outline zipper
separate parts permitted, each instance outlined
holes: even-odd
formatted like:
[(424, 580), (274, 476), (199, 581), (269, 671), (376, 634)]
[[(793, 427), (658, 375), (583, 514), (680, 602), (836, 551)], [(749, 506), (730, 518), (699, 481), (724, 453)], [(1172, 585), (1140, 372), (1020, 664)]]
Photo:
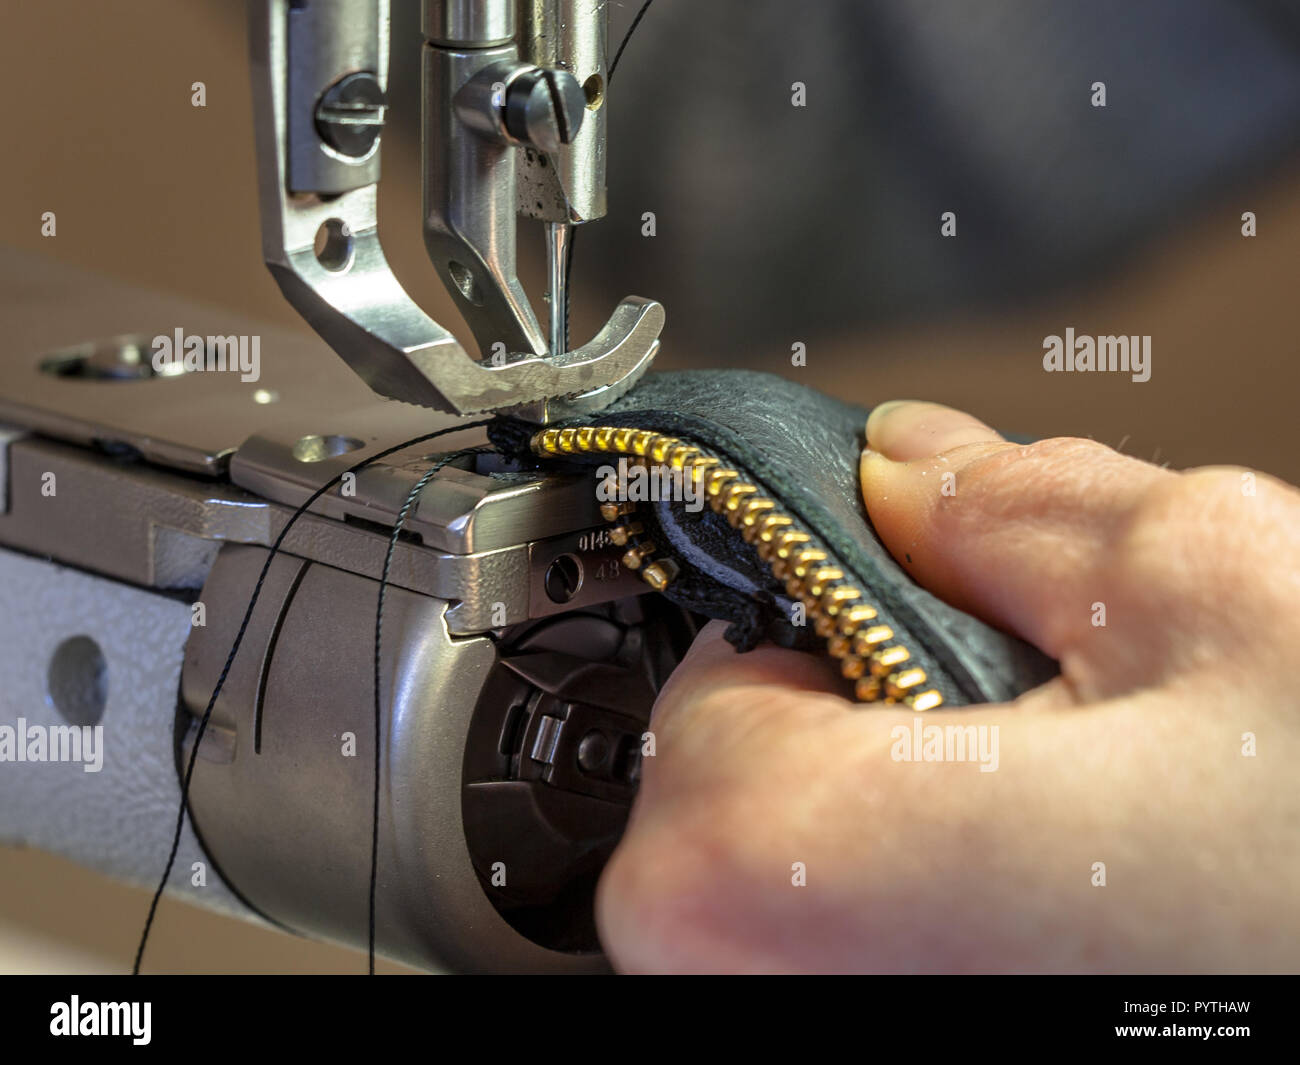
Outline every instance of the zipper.
[[(795, 602), (801, 603), (817, 635), (825, 641), (827, 652), (840, 661), (842, 674), (853, 682), (856, 699), (868, 704), (905, 705), (917, 711), (933, 710), (944, 702), (941, 692), (927, 686), (926, 672), (913, 664), (910, 650), (895, 640), (892, 628), (879, 622), (877, 608), (824, 544), (756, 484), (706, 450), (681, 439), (647, 430), (608, 425), (539, 430), (530, 440), (530, 450), (540, 457), (605, 454), (619, 455), (648, 468), (666, 467), (690, 478), (712, 508), (755, 547), (760, 559)], [(626, 549), (621, 562), (636, 572), (656, 591), (663, 591), (679, 574), (679, 565), (646, 536), (644, 526), (636, 520), (637, 503), (609, 502), (601, 504), (601, 515), (611, 526), (610, 541)]]

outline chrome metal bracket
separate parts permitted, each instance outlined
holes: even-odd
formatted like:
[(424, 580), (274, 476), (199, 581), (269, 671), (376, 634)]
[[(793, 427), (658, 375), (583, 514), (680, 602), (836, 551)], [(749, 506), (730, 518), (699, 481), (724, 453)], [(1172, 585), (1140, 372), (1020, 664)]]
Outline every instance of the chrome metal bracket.
[[(428, 316), (399, 284), (385, 257), (378, 232), (377, 187), (387, 84), (389, 0), (253, 0), (251, 33), (264, 257), (287, 300), (370, 387), (381, 395), (458, 414), (527, 406), (544, 419), (557, 407), (595, 410), (622, 394), (647, 369), (658, 349), (664, 313), (660, 303), (638, 297), (625, 298), (593, 339), (575, 350), (550, 351), (515, 273), (515, 224), (519, 207), (517, 152), (545, 119), (527, 110), (534, 101), (549, 102), (544, 91), (507, 94), (514, 83), (536, 91), (544, 71), (519, 60), (513, 0), (425, 0), (425, 240), (440, 275), (462, 307), (483, 355), (475, 360), (451, 332)], [(603, 209), (603, 146), (591, 139), (604, 131), (603, 116), (581, 143), (554, 148), (557, 159), (571, 148), (602, 157), (598, 174), (569, 160), (560, 168), (566, 189), (575, 190), (574, 169), (587, 173), (582, 209), (569, 212), (572, 220)], [(603, 106), (603, 49), (592, 48), (590, 27), (581, 41), (583, 61), (602, 65), (582, 83), (589, 105)], [(485, 93), (468, 88), (486, 70), (500, 72)], [(564, 132), (574, 141), (582, 116), (575, 113)], [(587, 4), (582, 13), (603, 20), (603, 6)], [(535, 44), (538, 19), (532, 18), (525, 36)], [(574, 0), (552, 0), (556, 8), (573, 6)]]

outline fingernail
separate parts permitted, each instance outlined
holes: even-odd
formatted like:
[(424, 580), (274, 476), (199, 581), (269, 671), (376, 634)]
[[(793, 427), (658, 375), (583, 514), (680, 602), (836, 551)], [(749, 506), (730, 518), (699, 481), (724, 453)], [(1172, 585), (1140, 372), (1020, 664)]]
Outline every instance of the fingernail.
[(963, 444), (1000, 441), (1001, 436), (970, 414), (943, 405), (920, 401), (897, 400), (878, 405), (871, 412), (866, 425), (867, 447), (891, 460), (901, 462), (930, 457)]

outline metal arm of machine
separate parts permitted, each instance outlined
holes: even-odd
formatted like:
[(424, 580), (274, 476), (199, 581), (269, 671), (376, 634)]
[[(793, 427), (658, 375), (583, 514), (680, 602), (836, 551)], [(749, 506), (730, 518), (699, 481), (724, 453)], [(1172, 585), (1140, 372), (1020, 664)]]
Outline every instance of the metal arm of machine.
[(287, 299), (368, 385), (382, 395), (459, 414), (530, 405), (544, 420), (557, 399), (566, 410), (598, 410), (634, 384), (657, 353), (664, 312), (659, 303), (638, 297), (624, 298), (592, 341), (569, 352), (563, 328), (563, 271), (553, 268), (549, 344), (516, 277), (516, 214), (546, 222), (554, 257), (562, 255), (568, 226), (604, 215), (604, 71), (605, 6), (597, 0), (521, 0), (518, 20), (515, 0), (424, 0), (424, 238), (434, 265), (466, 317), (483, 357), (475, 360), (452, 334), (420, 309), (397, 281), (383, 253), (376, 222), (379, 155), (386, 104), (389, 0), (256, 0), (251, 25), (264, 257)]

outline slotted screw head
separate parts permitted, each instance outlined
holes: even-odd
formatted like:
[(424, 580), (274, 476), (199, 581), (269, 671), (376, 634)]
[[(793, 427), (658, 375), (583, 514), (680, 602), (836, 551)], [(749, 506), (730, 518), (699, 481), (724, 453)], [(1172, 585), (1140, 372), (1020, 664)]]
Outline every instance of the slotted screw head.
[(315, 126), (323, 142), (340, 154), (353, 158), (363, 158), (374, 145), (382, 130), (386, 107), (386, 98), (374, 73), (359, 72), (343, 76), (320, 95), (315, 114)]
[(586, 99), (580, 83), (568, 71), (537, 68), (520, 75), (511, 82), (506, 92), (505, 107), (505, 126), (510, 135), (544, 152), (552, 152), (562, 144), (571, 143), (580, 129), (586, 110)]

